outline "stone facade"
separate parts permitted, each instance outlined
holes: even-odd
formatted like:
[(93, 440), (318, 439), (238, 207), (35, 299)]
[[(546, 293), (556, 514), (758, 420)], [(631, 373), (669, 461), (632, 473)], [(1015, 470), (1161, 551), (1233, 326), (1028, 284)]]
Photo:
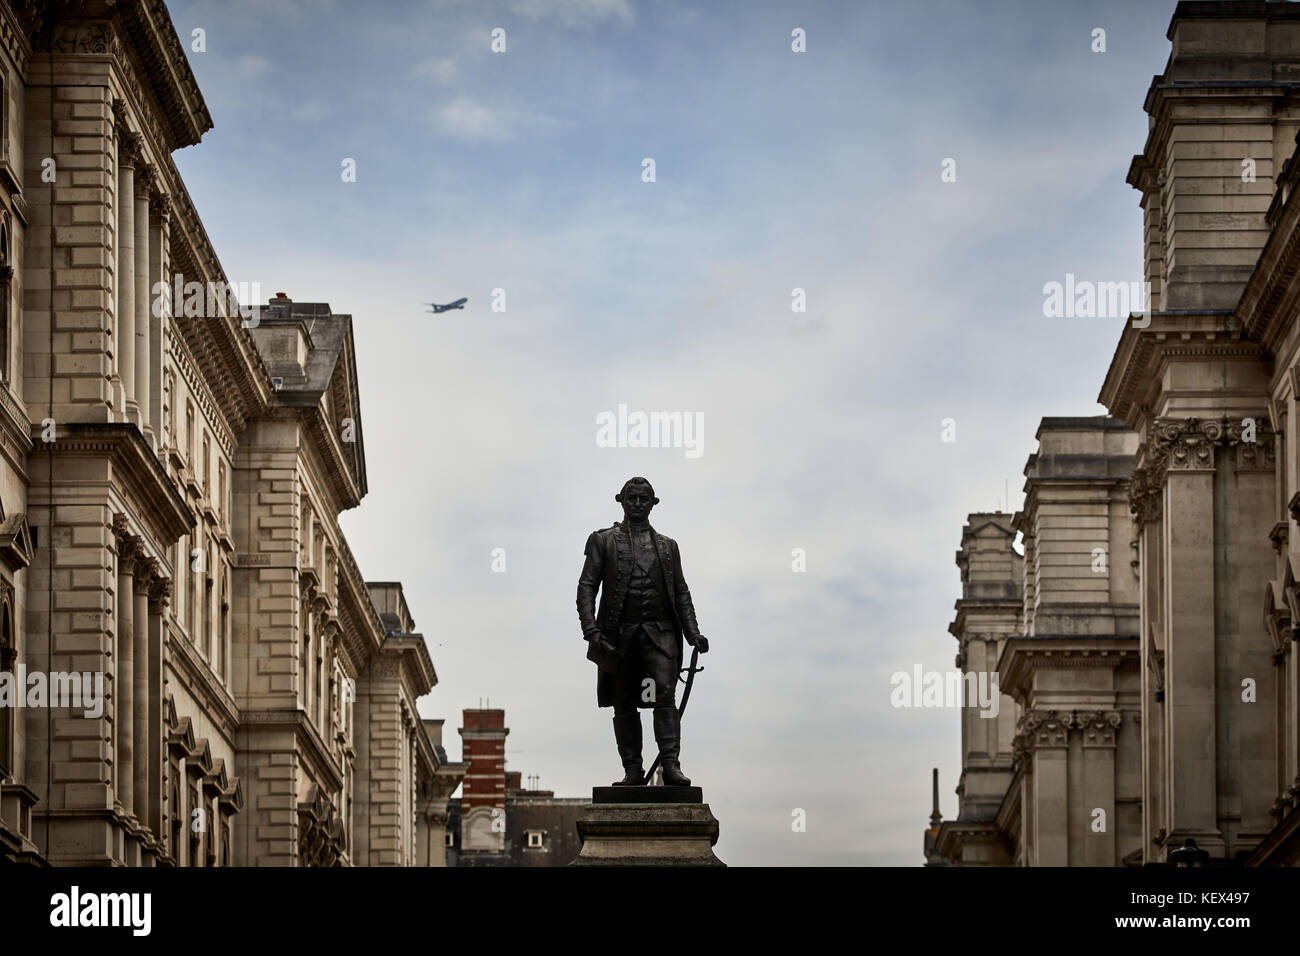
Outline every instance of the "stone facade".
[(420, 865), (421, 820), (443, 813), (455, 774), (414, 709), (437, 677), (396, 584), (366, 585), (336, 519), (366, 494), (366, 471), (351, 317), (279, 296), (256, 313), (237, 300), (170, 156), (213, 125), (165, 7), (159, 0), (0, 5), (0, 666), (7, 675), (76, 673), (103, 679), (103, 712), (69, 706), (0, 707), (0, 857), (38, 863), (90, 865)]
[[(926, 839), (929, 862), (1083, 865), (1161, 864), (1190, 838), (1217, 864), (1300, 865), (1300, 663), (1296, 643), (1300, 615), (1300, 464), (1296, 405), (1300, 397), (1300, 205), (1293, 188), (1300, 175), (1300, 102), (1292, 96), (1300, 63), (1300, 7), (1262, 2), (1178, 3), (1169, 31), (1173, 53), (1146, 96), (1150, 136), (1128, 172), (1144, 212), (1145, 273), (1152, 290), (1151, 314), (1127, 321), (1098, 398), (1114, 418), (1083, 420), (1044, 419), (1039, 454), (1030, 459), (1025, 509), (1011, 525), (1024, 536), (1024, 609), (997, 656), (1001, 688), (1017, 702), (1017, 733), (1012, 742), (1012, 780), (995, 815), (964, 793), (956, 821), (934, 821)], [(1089, 578), (1089, 554), (1108, 554), (1107, 573)], [(982, 767), (983, 754), (963, 752), (964, 780)], [(1106, 831), (1086, 825), (1097, 808), (1105, 812)], [(1018, 558), (1004, 534), (1005, 568)], [(963, 636), (963, 594), (954, 633)]]

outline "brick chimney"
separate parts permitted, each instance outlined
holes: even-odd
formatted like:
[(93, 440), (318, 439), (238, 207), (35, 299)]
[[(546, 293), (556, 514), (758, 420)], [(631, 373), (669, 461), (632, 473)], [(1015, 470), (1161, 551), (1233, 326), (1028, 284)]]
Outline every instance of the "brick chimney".
[(463, 713), (463, 722), (459, 732), (462, 737), (462, 761), (468, 765), (462, 791), (462, 806), (465, 812), (477, 807), (504, 807), (506, 783), (504, 744), (509, 731), (504, 722), (504, 709), (465, 709)]

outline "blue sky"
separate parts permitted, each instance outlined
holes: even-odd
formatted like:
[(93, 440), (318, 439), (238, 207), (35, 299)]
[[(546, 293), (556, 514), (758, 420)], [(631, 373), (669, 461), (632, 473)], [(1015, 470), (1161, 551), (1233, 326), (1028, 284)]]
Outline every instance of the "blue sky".
[[(1020, 505), (1023, 466), (1041, 416), (1102, 414), (1095, 397), (1120, 332), (1119, 319), (1045, 319), (1042, 286), (1069, 273), (1099, 282), (1141, 279), (1141, 213), (1124, 173), (1147, 134), (1142, 97), (1167, 58), (1171, 3), (680, 3), (673, 0), (534, 0), (353, 4), (323, 0), (171, 2), (181, 39), (204, 29), (207, 51), (188, 53), (216, 128), (175, 157), (229, 277), (354, 316), (371, 495), (342, 524), (369, 579), (401, 579), (442, 681), (421, 708), (457, 727), (461, 710), (485, 698), (507, 710), (509, 766), (568, 796), (620, 775), (607, 710), (599, 711), (572, 603), (586, 535), (619, 517), (612, 496), (628, 475), (649, 476), (662, 500), (653, 523), (678, 540), (710, 652), (684, 722), (682, 760), (722, 822), (718, 856), (731, 864), (919, 864), (932, 766), (939, 766), (944, 815), (954, 815), (960, 725), (955, 711), (891, 709), (889, 674), (951, 668), (957, 645), (946, 631), (960, 587), (953, 556), (968, 512)], [(688, 460), (680, 449), (597, 448), (595, 415), (618, 407), (702, 414), (705, 454)], [(467, 310), (429, 317), (418, 303), (469, 296)], [(940, 422), (956, 419), (957, 442), (940, 442)], [(491, 549), (505, 548), (507, 572), (491, 572)], [(806, 30), (807, 53), (791, 52), (793, 28)], [(793, 288), (806, 290), (807, 313), (791, 312)], [(791, 572), (793, 548), (807, 552), (807, 573)], [(488, 49), (496, 27), (506, 30), (506, 53)], [(356, 160), (356, 183), (341, 182), (341, 162)], [(944, 159), (956, 159), (956, 182), (940, 182)], [(506, 312), (488, 308), (495, 288), (506, 289)], [(807, 812), (807, 832), (791, 832), (793, 810)], [(641, 182), (644, 158), (656, 160), (656, 182)], [(1106, 30), (1106, 52), (1091, 52), (1096, 27)]]

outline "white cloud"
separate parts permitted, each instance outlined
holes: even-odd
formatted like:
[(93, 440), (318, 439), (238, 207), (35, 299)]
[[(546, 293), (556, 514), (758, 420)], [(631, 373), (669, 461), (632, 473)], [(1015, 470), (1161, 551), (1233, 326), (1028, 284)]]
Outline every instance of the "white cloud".
[(441, 83), (449, 83), (455, 78), (457, 70), (455, 61), (450, 58), (434, 56), (425, 58), (414, 65), (411, 71), (412, 76), (419, 78), (434, 80)]
[(436, 116), (438, 127), (446, 134), (468, 142), (478, 142), (482, 141), (501, 142), (513, 138), (507, 113), (490, 108), (465, 97), (460, 97), (438, 110)]

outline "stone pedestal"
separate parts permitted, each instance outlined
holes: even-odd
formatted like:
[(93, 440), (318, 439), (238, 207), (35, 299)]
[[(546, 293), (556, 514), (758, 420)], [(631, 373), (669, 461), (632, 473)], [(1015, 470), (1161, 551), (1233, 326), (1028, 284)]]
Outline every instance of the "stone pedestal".
[(577, 830), (582, 843), (581, 851), (571, 865), (628, 866), (726, 866), (713, 852), (719, 833), (719, 823), (703, 800), (701, 787), (646, 786), (642, 787), (598, 787), (593, 789), (593, 802), (583, 810), (577, 822)]

